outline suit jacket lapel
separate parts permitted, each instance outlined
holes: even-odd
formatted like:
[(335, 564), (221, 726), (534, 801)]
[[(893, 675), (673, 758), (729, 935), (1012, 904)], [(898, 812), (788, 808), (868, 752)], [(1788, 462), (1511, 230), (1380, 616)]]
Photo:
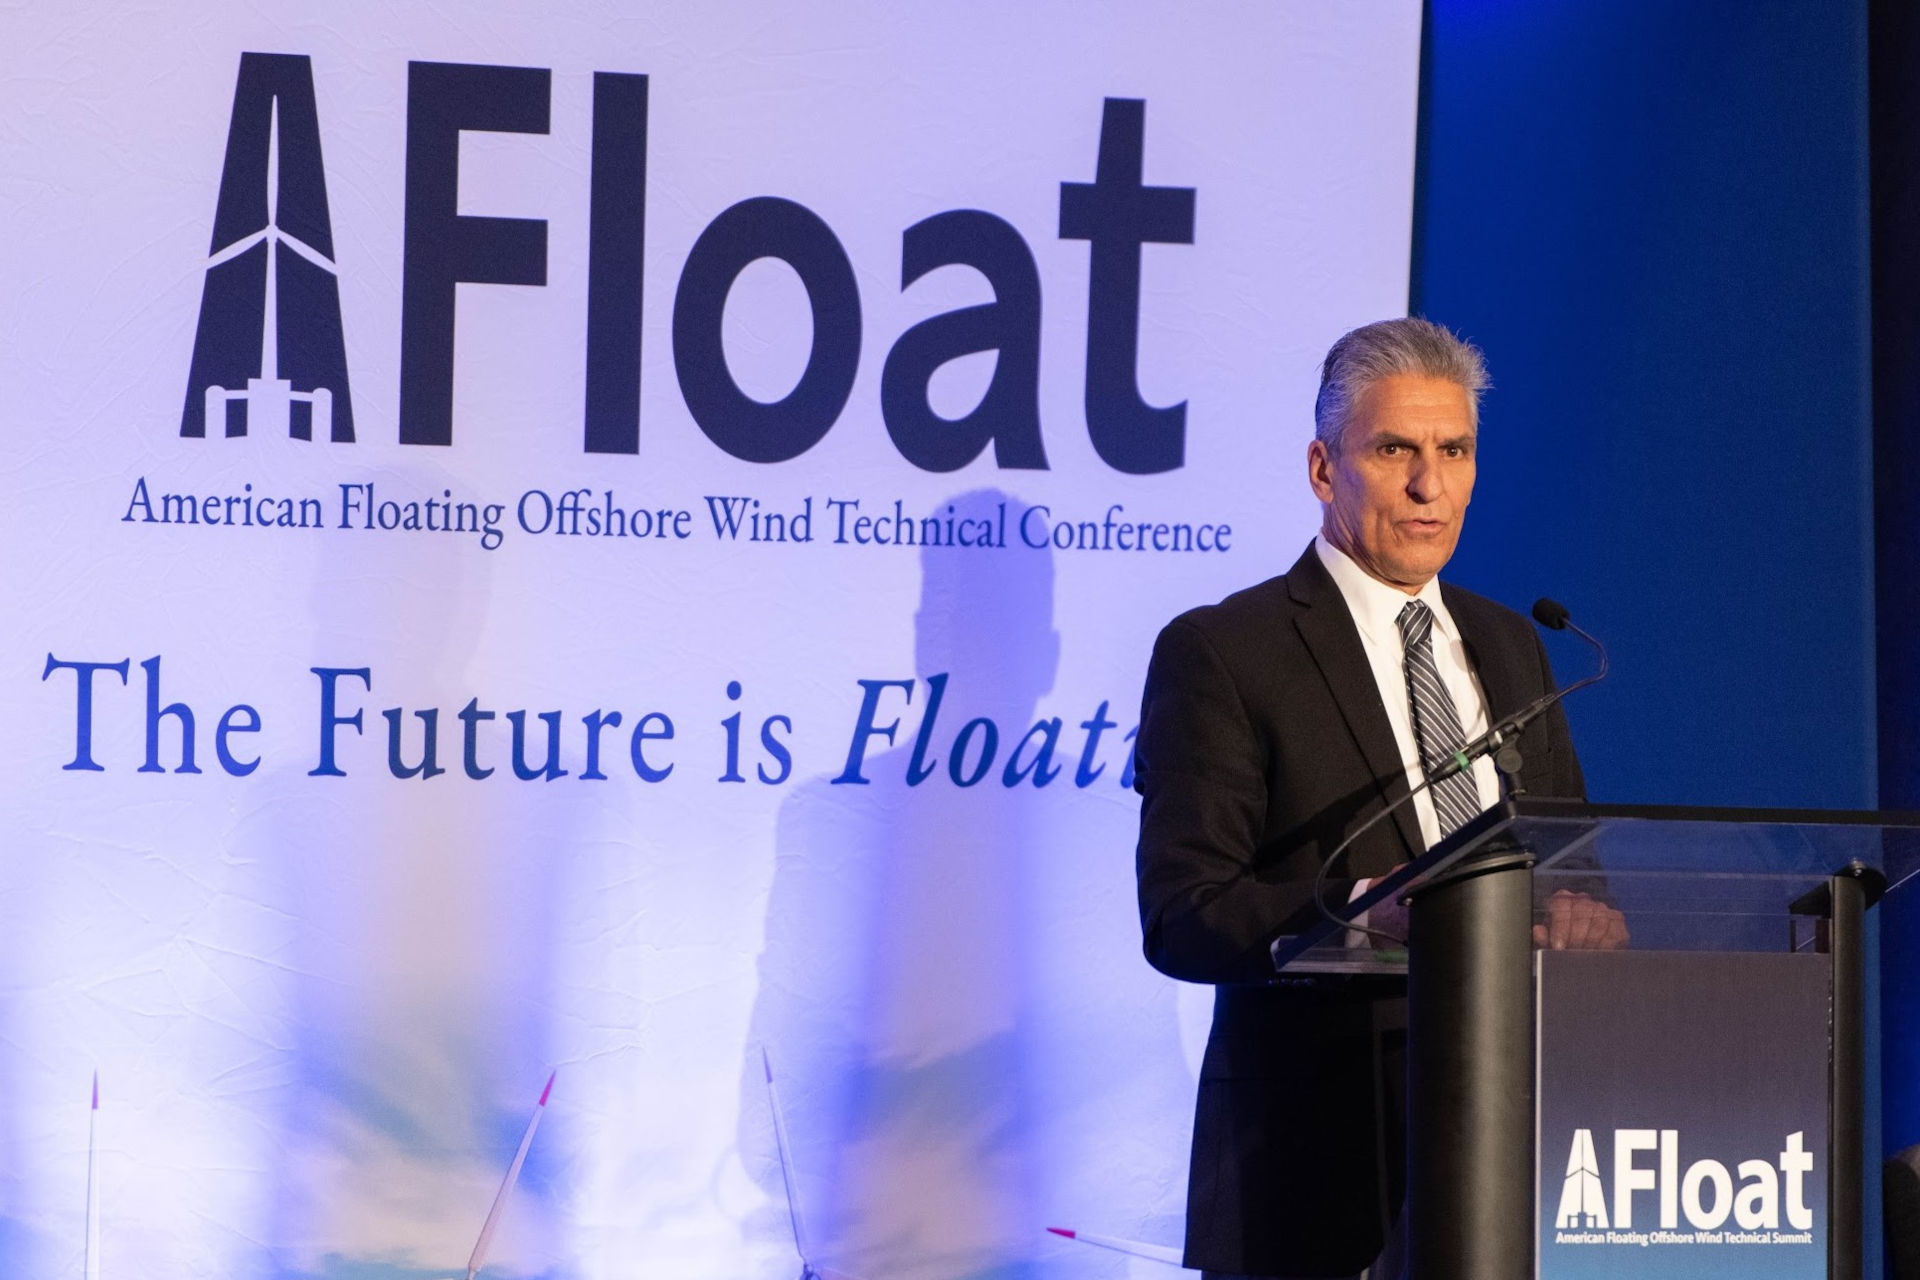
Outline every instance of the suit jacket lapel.
[(1525, 662), (1501, 651), (1498, 634), (1476, 626), (1479, 612), (1447, 584), (1443, 583), (1441, 589), (1449, 610), (1460, 633), (1468, 660), (1478, 678), (1488, 705), (1489, 724), (1520, 709), (1534, 696), (1519, 678), (1527, 670)]
[[(1291, 597), (1305, 608), (1295, 616), (1295, 626), (1328, 685), (1346, 723), (1389, 804), (1409, 792), (1406, 771), (1369, 662), (1344, 598), (1311, 545), (1285, 578)], [(1426, 849), (1412, 804), (1396, 808), (1392, 818), (1412, 856)]]

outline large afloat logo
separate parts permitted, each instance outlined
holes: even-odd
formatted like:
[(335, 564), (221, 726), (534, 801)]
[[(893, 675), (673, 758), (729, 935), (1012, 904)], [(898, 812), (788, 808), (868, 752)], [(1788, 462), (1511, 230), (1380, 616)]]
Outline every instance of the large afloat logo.
[[(311, 62), (304, 54), (242, 54), (179, 435), (277, 435), (348, 442), (355, 437)], [(715, 214), (687, 251), (673, 295), (670, 332), (676, 387), (697, 428), (724, 453), (758, 465), (790, 462), (814, 448), (843, 416), (868, 344), (857, 274), (842, 238), (817, 211), (781, 196), (750, 196)], [(463, 133), (549, 134), (553, 75), (547, 68), (415, 62), (408, 63), (400, 303), (398, 443), (446, 448), (455, 442), (455, 300), (461, 286), (547, 286), (547, 220), (459, 213)], [(1041, 275), (1028, 238), (1010, 222), (975, 207), (935, 212), (899, 233), (901, 289), (946, 266), (978, 274), (994, 299), (921, 319), (896, 336), (881, 363), (877, 411), (899, 456), (923, 472), (953, 472), (989, 451), (999, 469), (1048, 470), (1041, 420)], [(1090, 445), (1105, 465), (1126, 475), (1157, 475), (1186, 465), (1187, 403), (1149, 405), (1139, 387), (1143, 248), (1194, 243), (1196, 188), (1145, 183), (1145, 100), (1108, 98), (1102, 104), (1093, 180), (1057, 183), (1058, 239), (1086, 242), (1084, 424)], [(581, 449), (587, 454), (641, 452), (642, 266), (645, 261), (649, 77), (627, 72), (594, 72), (587, 153), (585, 347)], [(722, 324), (734, 282), (750, 265), (769, 258), (789, 266), (808, 296), (812, 325), (803, 373), (783, 399), (761, 402), (742, 390), (729, 363)], [(956, 419), (933, 409), (933, 376), (954, 359), (992, 352), (993, 373), (976, 406)]]
[(249, 53), (242, 55), (180, 431), (181, 436), (204, 437), (216, 422), (228, 437), (271, 434), (311, 441), (317, 433), (338, 443), (355, 439), (338, 289), (310, 61), (304, 56)]

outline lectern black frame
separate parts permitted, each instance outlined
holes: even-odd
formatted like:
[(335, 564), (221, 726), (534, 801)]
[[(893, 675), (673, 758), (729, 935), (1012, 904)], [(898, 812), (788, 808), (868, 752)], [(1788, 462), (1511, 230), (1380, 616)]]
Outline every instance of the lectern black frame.
[[(1410, 925), (1408, 979), (1408, 1241), (1414, 1280), (1523, 1280), (1533, 1276), (1537, 1227), (1534, 1086), (1533, 852), (1510, 837), (1516, 821), (1535, 817), (1596, 825), (1611, 821), (1873, 828), (1920, 833), (1920, 813), (1596, 805), (1521, 796), (1507, 798), (1335, 913), (1344, 923), (1392, 896), (1408, 899)], [(1828, 1218), (1828, 1275), (1834, 1280), (1862, 1280), (1863, 1250), (1865, 987), (1863, 966), (1865, 915), (1888, 886), (1882, 870), (1851, 858), (1824, 871), (1824, 880), (1786, 909), (1793, 916), (1817, 918), (1832, 972)], [(1343, 924), (1323, 921), (1274, 947), (1276, 970), (1305, 968), (1345, 933)]]

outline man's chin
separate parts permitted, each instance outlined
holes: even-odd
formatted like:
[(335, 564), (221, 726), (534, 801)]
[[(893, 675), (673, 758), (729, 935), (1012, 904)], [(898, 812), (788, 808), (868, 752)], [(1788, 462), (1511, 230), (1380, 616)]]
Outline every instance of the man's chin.
[(1451, 551), (1451, 547), (1445, 555), (1426, 555), (1401, 559), (1396, 563), (1387, 566), (1391, 581), (1409, 590), (1417, 590), (1439, 574), (1450, 558)]

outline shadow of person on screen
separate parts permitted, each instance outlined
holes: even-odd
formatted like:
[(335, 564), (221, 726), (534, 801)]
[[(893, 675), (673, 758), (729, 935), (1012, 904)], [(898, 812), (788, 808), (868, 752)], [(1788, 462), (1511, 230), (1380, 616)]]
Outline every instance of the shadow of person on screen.
[[(566, 784), (515, 777), (506, 711), (526, 707), (525, 762), (540, 764), (548, 737), (536, 691), (520, 696), (515, 652), (485, 647), (500, 568), (475, 534), (353, 531), (328, 538), (312, 574), (307, 666), (369, 673), (336, 677), (337, 714), (361, 719), (333, 733), (335, 776), (312, 776), (319, 763), (313, 736), (262, 784), (265, 800), (241, 825), (242, 842), (281, 870), (278, 906), (291, 924), (285, 963), (289, 1061), (269, 1226), (273, 1276), (389, 1280), (444, 1274), (464, 1261), (540, 1091), (551, 1057), (546, 1008), (554, 929), (553, 851), (569, 846), (581, 797)], [(499, 1239), (492, 1261), (531, 1275), (551, 1253), (543, 1144), (536, 1143), (515, 1198), (515, 1232)], [(403, 500), (461, 492), (455, 477), (419, 464), (378, 473), (378, 496)], [(399, 778), (390, 770), (388, 708), (401, 707), (400, 767), (419, 771), (425, 759), (425, 710), (437, 709), (435, 773)], [(476, 759), (491, 777), (467, 777), (461, 709), (472, 697), (498, 717), (478, 727)], [(322, 678), (305, 675), (302, 698), (317, 707)]]
[[(1032, 741), (1013, 758), (1058, 670), (1052, 552), (1020, 546), (1010, 527), (1005, 549), (923, 545), (911, 705), (900, 687), (849, 690), (849, 724), (862, 696), (878, 696), (874, 725), (900, 722), (892, 738), (869, 738), (870, 753), (802, 786), (782, 807), (742, 1094), (740, 1147), (771, 1203), (751, 1229), (764, 1240), (786, 1235), (785, 1193), (774, 1147), (759, 1049), (770, 1054), (791, 1139), (795, 1178), (812, 1263), (867, 1280), (1025, 1275), (1032, 1244), (1035, 1122), (1027, 1077), (1034, 1008), (1026, 953), (1032, 913), (1022, 865), (1032, 857), (1035, 795)], [(929, 517), (997, 521), (1003, 503), (1010, 521), (1021, 507), (1002, 492), (981, 489), (935, 505)], [(861, 678), (900, 681), (907, 673), (875, 670)], [(916, 739), (928, 714), (936, 716), (917, 754)]]

